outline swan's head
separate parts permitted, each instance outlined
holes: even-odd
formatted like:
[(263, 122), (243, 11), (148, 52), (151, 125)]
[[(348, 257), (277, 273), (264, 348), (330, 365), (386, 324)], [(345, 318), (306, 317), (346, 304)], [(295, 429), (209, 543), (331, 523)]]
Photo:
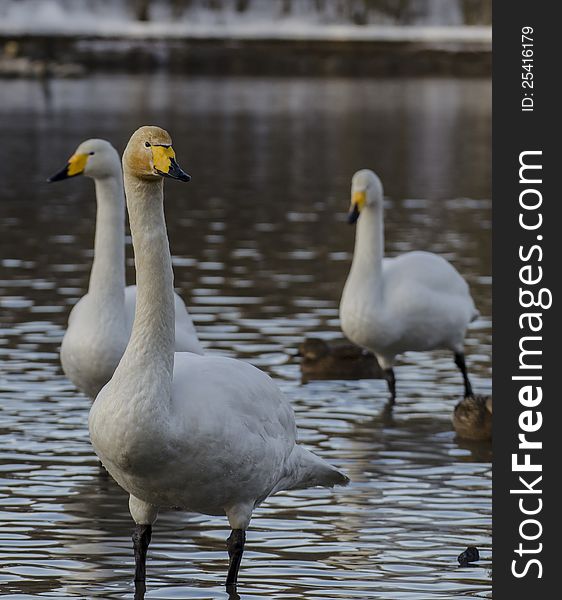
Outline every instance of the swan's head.
[(356, 172), (352, 178), (350, 211), (348, 215), (348, 222), (352, 224), (356, 223), (362, 211), (367, 207), (382, 206), (383, 200), (383, 189), (381, 181), (373, 171), (367, 169), (363, 169)]
[(49, 178), (48, 181), (53, 182), (70, 178), (79, 175), (83, 175), (94, 178), (100, 179), (111, 176), (120, 176), (120, 161), (119, 156), (116, 150), (108, 141), (101, 139), (90, 139), (81, 143), (70, 158), (64, 168)]
[(168, 132), (158, 127), (152, 126), (143, 126), (133, 133), (123, 155), (123, 166), (125, 173), (141, 179), (153, 180), (167, 177), (186, 182), (190, 180), (190, 176), (181, 169), (176, 161), (171, 138)]

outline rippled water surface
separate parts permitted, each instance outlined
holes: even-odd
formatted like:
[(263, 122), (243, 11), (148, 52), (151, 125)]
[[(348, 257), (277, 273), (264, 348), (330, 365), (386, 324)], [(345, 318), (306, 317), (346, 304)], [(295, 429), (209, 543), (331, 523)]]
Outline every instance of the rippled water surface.
[[(421, 248), (442, 253), (466, 276), (482, 315), (467, 336), (468, 365), (477, 391), (491, 392), (490, 87), (486, 80), (347, 80), (175, 79), (153, 77), (102, 77), (53, 83), (48, 95), (36, 82), (1, 81), (0, 94), (1, 335), (0, 434), (0, 595), (11, 598), (133, 598), (131, 524), (125, 494), (100, 470), (89, 443), (87, 425), (89, 401), (74, 389), (61, 372), (57, 355), (68, 312), (86, 290), (92, 257), (95, 206), (92, 181), (81, 178), (49, 186), (43, 180), (63, 165), (78, 143), (88, 137), (108, 137), (121, 151), (132, 131), (141, 124), (158, 123), (171, 131), (179, 161), (193, 177), (191, 184), (166, 183), (166, 206), (177, 288), (188, 302), (207, 351), (235, 356), (269, 371), (295, 407), (302, 442), (349, 473), (353, 483), (346, 489), (315, 489), (277, 495), (254, 513), (240, 575), (240, 598), (327, 599), (445, 599), (491, 596), (491, 447), (487, 444), (469, 444), (456, 440), (449, 417), (462, 392), (461, 379), (448, 352), (407, 354), (397, 367), (398, 401), (392, 415), (385, 411), (386, 385), (381, 381), (328, 381), (300, 384), (299, 363), (291, 356), (304, 336), (339, 337), (338, 301), (351, 259), (354, 230), (345, 223), (351, 173), (365, 165), (378, 171), (385, 183), (387, 254)], [(227, 520), (170, 511), (160, 513), (149, 552), (147, 598), (225, 598)], [(456, 556), (472, 543), (481, 549), (481, 561), (472, 568), (458, 568)], [(132, 253), (128, 247), (128, 280), (133, 282)]]

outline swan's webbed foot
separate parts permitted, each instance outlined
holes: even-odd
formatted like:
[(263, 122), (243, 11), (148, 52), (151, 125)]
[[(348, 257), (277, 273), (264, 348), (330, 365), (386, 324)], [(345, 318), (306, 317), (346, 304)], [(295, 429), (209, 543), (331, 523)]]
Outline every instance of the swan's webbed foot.
[(233, 529), (226, 543), (229, 556), (229, 568), (226, 583), (227, 590), (230, 592), (235, 592), (236, 588), (238, 573), (244, 549), (246, 536), (244, 529)]
[(151, 540), (152, 525), (148, 524), (136, 524), (132, 537), (135, 561), (135, 583), (140, 583), (144, 584), (146, 573), (146, 559), (148, 547)]
[(463, 378), (465, 391), (464, 398), (473, 396), (473, 392), (471, 384), (468, 375), (466, 366), (464, 353), (455, 353), (455, 364), (460, 370), (462, 374)]
[(384, 370), (384, 379), (386, 380), (390, 394), (390, 397), (388, 402), (388, 406), (390, 407), (394, 406), (396, 399), (396, 381), (393, 369), (389, 368)]

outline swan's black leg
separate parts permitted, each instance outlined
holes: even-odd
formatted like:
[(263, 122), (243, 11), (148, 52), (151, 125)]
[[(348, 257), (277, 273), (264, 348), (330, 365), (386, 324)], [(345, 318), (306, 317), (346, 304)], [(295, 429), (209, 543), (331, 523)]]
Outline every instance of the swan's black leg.
[(145, 600), (146, 586), (145, 581), (135, 581), (135, 587), (134, 600)]
[(244, 548), (246, 536), (244, 529), (233, 529), (226, 543), (229, 556), (229, 568), (226, 583), (227, 588), (236, 586), (238, 574)]
[(465, 391), (465, 397), (469, 397), (473, 395), (472, 387), (468, 377), (465, 361), (465, 357), (463, 353), (455, 353), (455, 364), (460, 370), (462, 374), (464, 383)]
[(396, 382), (394, 372), (392, 368), (384, 369), (384, 377), (387, 383), (390, 394), (389, 405), (394, 405), (396, 397)]
[(136, 525), (132, 536), (135, 561), (135, 582), (140, 582), (144, 583), (146, 572), (146, 557), (149, 544), (151, 540), (152, 525), (143, 524), (145, 525)]

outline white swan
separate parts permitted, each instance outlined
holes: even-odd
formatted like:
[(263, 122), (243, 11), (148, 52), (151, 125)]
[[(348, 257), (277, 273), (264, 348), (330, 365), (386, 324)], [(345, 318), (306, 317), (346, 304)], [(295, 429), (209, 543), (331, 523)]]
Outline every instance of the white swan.
[(467, 374), (464, 357), (464, 338), (468, 324), (479, 315), (470, 294), (468, 285), (452, 265), (440, 256), (426, 252), (409, 252), (393, 258), (384, 258), (383, 188), (379, 179), (372, 171), (365, 169), (354, 173), (351, 189), (352, 195), (349, 223), (357, 223), (355, 247), (351, 269), (344, 287), (340, 305), (340, 320), (343, 331), (350, 340), (374, 352), (385, 374), (391, 396), (390, 401), (394, 403), (396, 394), (394, 373), (392, 368), (397, 355), (406, 351), (421, 351), (437, 349), (449, 349), (454, 352), (456, 364), (462, 372), (466, 396), (472, 396), (472, 388)]
[[(121, 163), (118, 153), (109, 142), (99, 139), (91, 139), (81, 143), (64, 168), (48, 180), (52, 182), (82, 174), (93, 179), (95, 183), (97, 206), (94, 258), (90, 276), (88, 292), (72, 309), (61, 347), (61, 364), (66, 375), (80, 391), (94, 399), (101, 389), (110, 379), (125, 349), (132, 330), (136, 298), (136, 286), (125, 287), (125, 203)], [(189, 313), (181, 298), (175, 294), (176, 350), (203, 353)]]
[(209, 515), (226, 515), (233, 531), (227, 541), (230, 563), (226, 585), (235, 586), (245, 540), (245, 532), (254, 509), (270, 495), (281, 490), (348, 483), (347, 477), (323, 460), (297, 444), (295, 420), (291, 406), (268, 376), (249, 364), (229, 358), (174, 352), (173, 295), (173, 274), (163, 209), (163, 176), (189, 180), (177, 165), (169, 134), (158, 127), (142, 127), (133, 134), (123, 156), (126, 194), (134, 249), (138, 291), (137, 305), (132, 334), (126, 350), (111, 380), (101, 391), (91, 408), (89, 423), (91, 441), (97, 454), (114, 479), (130, 494), (130, 512), (137, 525), (133, 536), (136, 566), (135, 581), (144, 582), (146, 553), (159, 506), (174, 506)]

